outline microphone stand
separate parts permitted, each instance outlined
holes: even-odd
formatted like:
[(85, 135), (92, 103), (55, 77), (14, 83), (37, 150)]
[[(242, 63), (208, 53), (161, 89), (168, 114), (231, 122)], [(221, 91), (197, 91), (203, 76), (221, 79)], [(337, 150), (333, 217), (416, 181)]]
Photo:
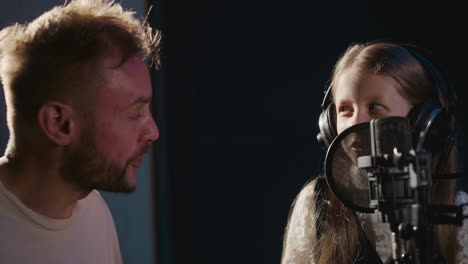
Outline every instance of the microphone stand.
[(397, 153), (395, 149), (393, 155), (386, 154), (372, 157), (371, 167), (359, 166), (366, 169), (368, 174), (371, 206), (377, 208), (383, 222), (389, 222), (392, 233), (392, 261), (396, 264), (432, 264), (445, 262), (436, 262), (433, 254), (433, 226), (430, 220), (429, 192), (432, 184), (431, 175), (431, 154), (423, 151), (416, 153), (412, 151), (408, 153)]

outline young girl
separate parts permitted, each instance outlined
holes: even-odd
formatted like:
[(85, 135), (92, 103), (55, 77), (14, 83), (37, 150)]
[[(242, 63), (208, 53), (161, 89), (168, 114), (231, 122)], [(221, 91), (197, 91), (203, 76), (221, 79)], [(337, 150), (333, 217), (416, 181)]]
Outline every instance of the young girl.
[[(385, 116), (409, 116), (416, 107), (426, 102), (430, 102), (446, 111), (450, 103), (445, 91), (440, 91), (431, 69), (427, 69), (419, 56), (407, 48), (394, 44), (381, 42), (364, 45), (354, 45), (349, 48), (336, 64), (332, 75), (331, 90), (333, 103), (332, 116), (334, 133), (338, 134), (347, 128), (359, 123), (368, 122), (373, 118)], [(364, 234), (374, 246), (383, 262), (391, 258), (391, 247), (390, 230), (388, 226), (377, 222), (375, 215), (359, 214), (343, 206), (322, 180), (316, 179), (307, 184), (301, 191), (293, 204), (284, 240), (282, 264), (343, 263), (369, 263), (369, 252), (366, 248)], [(462, 243), (468, 228), (468, 223), (460, 228), (448, 225), (434, 225), (434, 254), (443, 256), (446, 263), (461, 263), (468, 260), (468, 243)], [(443, 204), (460, 204), (468, 201), (468, 195), (462, 192), (456, 192), (456, 183), (453, 179), (433, 182), (431, 197), (432, 203)], [(433, 173), (448, 173), (456, 171), (456, 154), (453, 144), (448, 144), (448, 151), (442, 151), (440, 146), (431, 150), (433, 159)]]

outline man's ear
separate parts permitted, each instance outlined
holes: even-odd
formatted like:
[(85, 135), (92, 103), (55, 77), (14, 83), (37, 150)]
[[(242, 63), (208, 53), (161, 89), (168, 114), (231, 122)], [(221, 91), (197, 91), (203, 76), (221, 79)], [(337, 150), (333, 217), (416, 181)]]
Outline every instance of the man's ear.
[(46, 136), (50, 140), (58, 145), (67, 145), (71, 143), (73, 137), (76, 133), (75, 128), (74, 112), (72, 106), (64, 103), (54, 101), (43, 104), (39, 110), (38, 116), (38, 120), (41, 128), (43, 132)]

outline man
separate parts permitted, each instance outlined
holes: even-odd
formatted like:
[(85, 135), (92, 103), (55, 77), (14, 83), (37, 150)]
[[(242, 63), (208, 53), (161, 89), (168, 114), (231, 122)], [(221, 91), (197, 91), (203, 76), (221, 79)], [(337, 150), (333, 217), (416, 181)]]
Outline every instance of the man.
[(144, 61), (151, 59), (157, 66), (158, 58), (159, 35), (136, 19), (132, 12), (124, 11), (120, 5), (106, 0), (76, 0), (48, 11), (29, 24), (9, 26), (0, 32), (0, 76), (4, 87), (7, 109), (7, 119), (10, 137), (6, 151), (0, 162), (0, 263), (122, 263), (117, 236), (112, 217), (104, 201), (95, 189), (118, 192), (132, 192), (136, 185), (136, 169), (140, 166), (142, 157), (149, 151), (151, 143), (158, 138), (158, 130), (151, 114), (149, 105), (152, 94), (149, 75)]

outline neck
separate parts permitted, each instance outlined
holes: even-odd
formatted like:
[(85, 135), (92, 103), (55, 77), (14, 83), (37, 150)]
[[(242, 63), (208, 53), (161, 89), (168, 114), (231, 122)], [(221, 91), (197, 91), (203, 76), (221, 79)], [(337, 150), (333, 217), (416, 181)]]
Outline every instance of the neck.
[(14, 194), (21, 202), (34, 211), (50, 218), (59, 219), (65, 219), (71, 217), (75, 206), (78, 200), (87, 196), (90, 191), (79, 190), (73, 185), (64, 181), (60, 171), (60, 154), (55, 159), (49, 155), (45, 155), (41, 158), (27, 157), (21, 157), (20, 153), (16, 153), (14, 157), (9, 158), (7, 154), (5, 157), (0, 158), (0, 180), (8, 191)]

